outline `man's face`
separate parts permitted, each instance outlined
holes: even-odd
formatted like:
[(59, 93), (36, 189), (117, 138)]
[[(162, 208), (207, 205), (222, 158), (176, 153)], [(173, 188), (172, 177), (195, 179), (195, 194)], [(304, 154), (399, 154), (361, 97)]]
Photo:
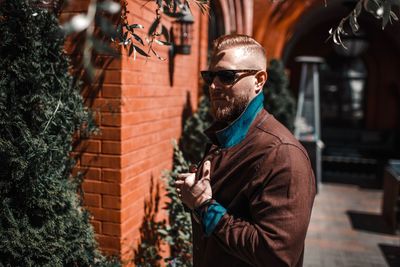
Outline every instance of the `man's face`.
[[(231, 122), (237, 118), (245, 109), (249, 102), (256, 96), (260, 89), (256, 86), (257, 80), (255, 77), (255, 73), (245, 72), (239, 72), (235, 74), (235, 80), (231, 83), (226, 83), (220, 77), (216, 76), (213, 80), (209, 87), (211, 104), (211, 110), (212, 114), (217, 121)], [(254, 55), (247, 53), (244, 49), (238, 48), (231, 48), (219, 51), (212, 58), (209, 70), (211, 71), (230, 70), (237, 70), (260, 69), (254, 62), (258, 60)]]

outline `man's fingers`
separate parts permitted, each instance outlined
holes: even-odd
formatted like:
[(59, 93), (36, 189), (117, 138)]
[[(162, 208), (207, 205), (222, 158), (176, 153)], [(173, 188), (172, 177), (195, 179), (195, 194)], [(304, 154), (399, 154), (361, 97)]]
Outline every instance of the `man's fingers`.
[(178, 175), (176, 180), (175, 181), (175, 186), (178, 187), (192, 187), (195, 182), (195, 174), (193, 173), (184, 173), (186, 174), (182, 174)]
[(175, 180), (175, 185), (179, 186), (183, 185), (185, 181), (183, 180), (177, 180), (176, 182)]
[(208, 160), (204, 162), (203, 166), (202, 175), (202, 179), (206, 179), (210, 180), (210, 176), (211, 162)]
[(176, 180), (185, 180), (188, 176), (192, 174), (193, 173), (180, 173), (182, 174), (178, 174), (176, 178)]

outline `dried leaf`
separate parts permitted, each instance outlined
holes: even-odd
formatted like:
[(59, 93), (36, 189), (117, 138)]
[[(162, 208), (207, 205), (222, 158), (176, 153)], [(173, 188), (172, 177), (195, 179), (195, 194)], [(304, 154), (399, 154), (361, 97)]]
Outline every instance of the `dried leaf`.
[(128, 26), (129, 30), (135, 29), (139, 28), (137, 29), (144, 29), (144, 26), (140, 24), (132, 24)]
[(390, 17), (391, 9), (391, 5), (390, 1), (385, 1), (383, 5), (382, 23), (382, 29), (384, 29), (389, 21)]
[(359, 1), (356, 6), (354, 10), (354, 12), (357, 17), (359, 16), (362, 10), (362, 5), (364, 1)]
[(162, 57), (151, 47), (150, 48), (150, 49), (157, 58), (162, 61), (165, 61), (166, 59)]
[(377, 11), (380, 6), (380, 4), (375, 0), (365, 0), (364, 2), (363, 0), (364, 9), (368, 12), (374, 15), (375, 17)]
[(357, 21), (357, 16), (355, 10), (354, 10), (350, 16), (349, 19), (349, 23), (351, 27), (353, 33), (356, 33), (359, 29), (359, 25)]
[(144, 46), (144, 43), (141, 37), (134, 33), (132, 34), (135, 39)]
[(147, 53), (137, 46), (135, 45), (133, 45), (136, 51), (143, 56), (148, 57), (150, 57)]
[(340, 41), (338, 37), (339, 35), (337, 31), (336, 30), (333, 34), (333, 40), (335, 44), (340, 45), (341, 45)]
[(124, 41), (123, 40), (123, 26), (122, 24), (118, 24), (117, 27), (117, 31), (116, 29), (117, 33), (117, 37), (120, 42)]
[(157, 44), (162, 45), (170, 46), (172, 44), (170, 42), (166, 42), (161, 40), (155, 39), (154, 40)]
[(150, 36), (153, 35), (157, 28), (160, 22), (160, 19), (158, 18), (156, 18), (155, 21), (154, 21), (149, 29), (148, 35)]
[(396, 21), (400, 20), (399, 19), (396, 14), (392, 11), (391, 11), (390, 15), (392, 16), (390, 17)]
[(170, 42), (170, 37), (169, 32), (166, 26), (162, 25), (162, 35), (164, 35), (165, 40), (168, 42)]
[(133, 44), (132, 43), (129, 48), (128, 56), (131, 56), (132, 52), (133, 54), (134, 48)]

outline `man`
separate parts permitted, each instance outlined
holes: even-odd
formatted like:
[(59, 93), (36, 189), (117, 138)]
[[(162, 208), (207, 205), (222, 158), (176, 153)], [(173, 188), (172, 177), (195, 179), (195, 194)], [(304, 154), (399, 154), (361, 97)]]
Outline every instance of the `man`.
[(215, 41), (209, 70), (201, 72), (203, 79), (209, 86), (211, 110), (216, 122), (205, 132), (212, 143), (207, 149), (204, 159), (196, 173), (184, 173), (179, 175), (176, 181), (177, 190), (184, 204), (193, 211), (193, 261), (195, 267), (233, 267), (258, 266), (263, 267), (302, 266), (305, 238), (315, 194), (315, 182), (309, 159), (305, 150), (289, 131), (264, 109), (262, 88), (267, 79), (266, 66), (267, 62), (264, 50), (253, 38), (242, 35), (229, 35), (221, 37)]

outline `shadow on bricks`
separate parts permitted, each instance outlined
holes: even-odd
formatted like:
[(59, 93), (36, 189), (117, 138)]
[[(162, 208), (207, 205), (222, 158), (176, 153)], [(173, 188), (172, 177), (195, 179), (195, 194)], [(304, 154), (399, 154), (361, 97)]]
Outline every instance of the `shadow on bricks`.
[(154, 185), (154, 178), (155, 177), (151, 176), (151, 180), (148, 198), (144, 201), (144, 214), (141, 226), (139, 230), (140, 232), (140, 241), (136, 249), (134, 249), (134, 257), (133, 261), (136, 266), (148, 266), (157, 267), (162, 266), (160, 262), (162, 258), (160, 254), (161, 250), (160, 248), (161, 244), (161, 237), (158, 231), (160, 229), (165, 229), (165, 220), (161, 221), (157, 221), (156, 219), (159, 208), (160, 196), (160, 187), (158, 182)]

